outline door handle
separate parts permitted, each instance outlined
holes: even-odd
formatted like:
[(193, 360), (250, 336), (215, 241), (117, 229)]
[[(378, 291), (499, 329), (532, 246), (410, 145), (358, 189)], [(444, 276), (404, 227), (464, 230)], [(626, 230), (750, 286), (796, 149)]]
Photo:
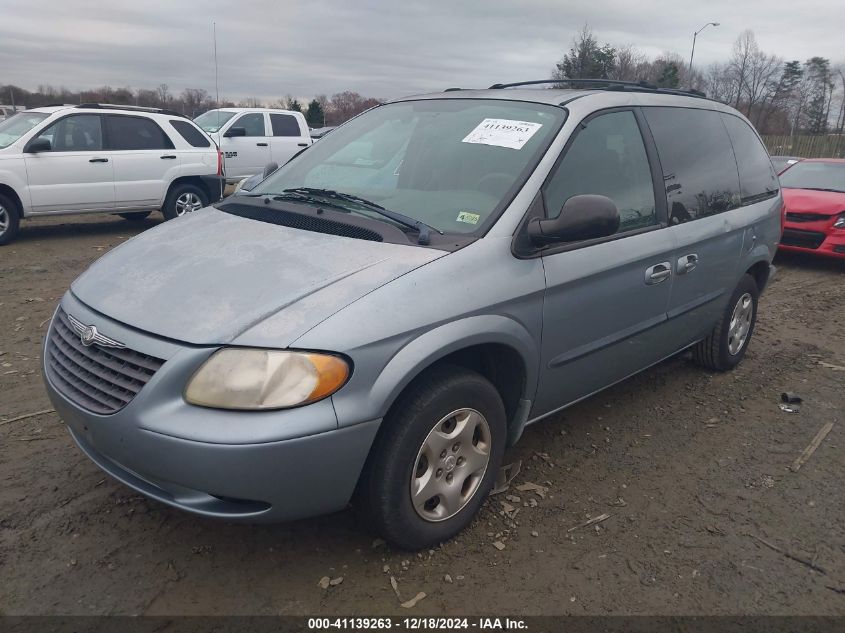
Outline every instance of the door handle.
[(307, 147), (308, 145), (308, 143), (301, 142), (303, 143), (301, 143), (296, 144), (300, 147)]
[(163, 155), (159, 158), (164, 159), (175, 159), (178, 157), (175, 155)]
[(268, 145), (268, 143), (264, 142), (258, 142), (256, 145), (260, 147), (267, 147)]
[(91, 158), (88, 163), (106, 163), (110, 160), (107, 158)]
[(686, 274), (692, 271), (696, 268), (699, 258), (697, 254), (689, 254), (679, 258), (677, 262), (677, 274), (681, 275)]
[(645, 274), (645, 283), (648, 285), (654, 285), (662, 282), (669, 278), (672, 272), (671, 267), (671, 263), (667, 261), (668, 262), (662, 262), (646, 269)]

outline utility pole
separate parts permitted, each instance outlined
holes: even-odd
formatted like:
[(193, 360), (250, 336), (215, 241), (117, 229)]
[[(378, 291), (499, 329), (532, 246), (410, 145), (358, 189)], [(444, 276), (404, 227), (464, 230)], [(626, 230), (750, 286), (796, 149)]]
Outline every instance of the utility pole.
[(694, 54), (695, 47), (697, 35), (710, 26), (718, 27), (721, 24), (717, 22), (709, 22), (702, 27), (698, 30), (694, 32), (692, 47), (688, 69), (688, 73), (689, 77), (688, 79), (689, 87), (692, 88), (692, 69)]

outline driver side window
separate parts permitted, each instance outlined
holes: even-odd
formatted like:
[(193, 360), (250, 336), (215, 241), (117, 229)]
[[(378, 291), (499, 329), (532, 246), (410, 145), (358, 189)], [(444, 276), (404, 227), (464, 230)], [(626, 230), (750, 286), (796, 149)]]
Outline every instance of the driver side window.
[(573, 196), (587, 194), (603, 195), (611, 199), (619, 209), (620, 219), (619, 233), (656, 225), (657, 220), (653, 184), (646, 151), (635, 115), (630, 111), (618, 111), (595, 117), (587, 122), (585, 129), (581, 129), (544, 187), (543, 195), (548, 217), (553, 218), (559, 215), (565, 202)]
[(39, 134), (39, 138), (43, 138), (51, 141), (51, 151), (56, 152), (87, 151), (99, 151), (103, 149), (102, 142), (101, 119), (100, 115), (86, 114), (65, 117)]
[(249, 113), (242, 116), (231, 126), (244, 128), (246, 137), (262, 137), (266, 136), (264, 117), (264, 115), (260, 113)]

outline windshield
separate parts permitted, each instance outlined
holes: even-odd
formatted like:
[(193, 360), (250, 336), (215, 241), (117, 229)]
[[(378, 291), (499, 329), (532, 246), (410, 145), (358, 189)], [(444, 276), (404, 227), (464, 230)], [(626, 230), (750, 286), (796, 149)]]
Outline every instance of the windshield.
[(210, 110), (193, 120), (200, 128), (209, 133), (216, 133), (237, 113), (220, 110)]
[[(357, 196), (444, 232), (472, 233), (478, 230), (506, 204), (531, 171), (565, 119), (565, 111), (555, 106), (500, 100), (441, 99), (395, 103), (375, 108), (334, 130), (254, 188), (252, 195), (277, 194), (296, 188), (322, 189)], [(350, 204), (350, 211), (384, 220), (364, 207)]]
[(21, 112), (1, 122), (0, 123), (0, 149), (6, 148), (16, 141), (50, 115), (46, 113), (30, 112)]
[(801, 161), (793, 165), (779, 176), (782, 187), (791, 188), (829, 190), (845, 192), (845, 163)]

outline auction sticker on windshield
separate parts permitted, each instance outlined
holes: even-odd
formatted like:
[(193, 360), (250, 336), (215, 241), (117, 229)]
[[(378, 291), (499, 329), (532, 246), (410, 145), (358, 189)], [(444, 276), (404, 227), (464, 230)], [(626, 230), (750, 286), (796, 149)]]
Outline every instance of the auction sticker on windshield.
[(543, 125), (539, 123), (502, 119), (486, 118), (461, 141), (466, 143), (482, 144), (520, 150)]

